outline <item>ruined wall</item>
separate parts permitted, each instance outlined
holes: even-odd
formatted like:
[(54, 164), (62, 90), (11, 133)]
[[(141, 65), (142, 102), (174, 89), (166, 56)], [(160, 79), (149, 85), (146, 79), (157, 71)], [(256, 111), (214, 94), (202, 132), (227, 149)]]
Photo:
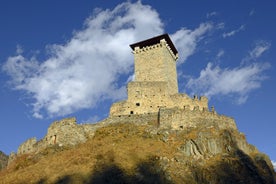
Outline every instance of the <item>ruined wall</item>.
[(175, 130), (180, 130), (190, 128), (195, 128), (200, 125), (203, 121), (205, 125), (205, 127), (212, 127), (210, 126), (216, 127), (219, 129), (230, 129), (237, 130), (237, 128), (234, 119), (223, 115), (219, 115), (214, 111), (210, 111), (207, 109), (200, 110), (199, 108), (195, 108), (191, 111), (190, 108), (182, 109), (176, 107), (171, 109), (167, 108), (161, 108), (159, 113), (160, 121), (160, 126), (166, 128), (167, 128)]
[(54, 122), (49, 126), (48, 131), (45, 137), (42, 139), (38, 141), (34, 138), (29, 139), (20, 145), (17, 152), (18, 155), (28, 153), (35, 152), (50, 146), (52, 145), (65, 146), (73, 146), (86, 141), (89, 136), (82, 125), (78, 125), (76, 122), (76, 118), (67, 118), (62, 120)]
[(57, 121), (51, 124), (51, 125), (48, 129), (47, 135), (46, 135), (44, 139), (47, 144), (51, 145), (55, 144), (62, 145), (66, 145), (70, 146), (75, 145), (82, 142), (85, 142), (87, 139), (85, 135), (85, 133), (82, 127), (82, 126), (76, 124), (76, 118), (69, 118), (58, 121)]
[(31, 138), (26, 141), (19, 146), (17, 153), (20, 154), (28, 153), (32, 151), (33, 149), (34, 151), (34, 146), (37, 141), (35, 137), (33, 138)]

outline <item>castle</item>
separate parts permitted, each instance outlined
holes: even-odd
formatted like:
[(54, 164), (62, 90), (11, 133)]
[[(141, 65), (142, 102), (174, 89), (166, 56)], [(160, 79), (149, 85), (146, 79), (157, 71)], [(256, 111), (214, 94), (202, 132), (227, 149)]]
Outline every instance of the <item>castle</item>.
[[(144, 124), (150, 122), (156, 122), (159, 129), (164, 129), (179, 130), (196, 127), (203, 122), (209, 127), (215, 127), (223, 129), (232, 129), (237, 130), (234, 119), (226, 116), (217, 114), (213, 108), (209, 111), (208, 104), (208, 99), (204, 96), (199, 98), (196, 96), (192, 98), (185, 94), (178, 93), (177, 73), (176, 68), (176, 62), (178, 58), (178, 52), (167, 33), (159, 36), (155, 37), (130, 45), (133, 51), (135, 64), (135, 80), (131, 82), (127, 85), (128, 98), (126, 100), (114, 103), (111, 107), (109, 117), (95, 124), (77, 124), (75, 118), (69, 118), (58, 121), (51, 124), (45, 137), (38, 141), (33, 137), (20, 145), (17, 152), (17, 155), (34, 152), (36, 152), (52, 145), (65, 146), (73, 146), (81, 143), (94, 136), (95, 131), (99, 128), (114, 123), (133, 123)], [(16, 155), (14, 153), (9, 157), (11, 162)]]
[(131, 114), (141, 114), (158, 112), (162, 108), (170, 108), (177, 107), (182, 109), (187, 108), (191, 110), (197, 108), (201, 110), (208, 108), (208, 99), (205, 97), (196, 98), (192, 99), (185, 94), (178, 94), (178, 84), (177, 79), (176, 62), (178, 58), (178, 53), (167, 33), (147, 40), (130, 45), (133, 51), (135, 64), (135, 80), (127, 85), (128, 99), (125, 101), (118, 102), (113, 104), (110, 110), (110, 116), (126, 115)]

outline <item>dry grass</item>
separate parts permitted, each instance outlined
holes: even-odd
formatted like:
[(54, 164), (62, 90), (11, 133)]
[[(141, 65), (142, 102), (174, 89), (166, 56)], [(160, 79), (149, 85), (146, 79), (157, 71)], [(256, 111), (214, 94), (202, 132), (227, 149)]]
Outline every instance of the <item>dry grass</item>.
[(170, 147), (162, 141), (155, 141), (159, 138), (147, 138), (145, 130), (146, 126), (136, 126), (132, 124), (118, 124), (99, 129), (96, 133), (95, 137), (85, 143), (71, 149), (54, 147), (49, 148), (35, 155), (33, 154), (23, 155), (19, 157), (6, 169), (0, 172), (0, 183), (55, 183), (64, 179), (70, 176), (70, 181), (81, 182), (89, 181), (93, 175), (97, 170), (101, 170), (103, 166), (116, 165), (126, 173), (131, 175), (135, 172), (135, 168), (142, 162), (157, 155), (169, 156), (174, 151), (173, 147)]
[[(152, 125), (139, 125), (125, 123), (111, 125), (97, 130), (93, 139), (89, 140), (85, 143), (73, 148), (59, 147), (50, 147), (36, 154), (23, 155), (19, 157), (6, 169), (0, 172), (0, 184), (24, 184), (35, 183), (39, 184), (56, 183), (163, 183), (209, 183), (210, 180), (214, 183), (239, 183), (239, 181), (266, 183), (265, 181), (271, 181), (272, 174), (261, 156), (257, 164), (251, 156), (245, 155), (242, 151), (231, 154), (219, 154), (212, 157), (185, 157), (179, 148), (188, 140), (195, 139), (200, 133), (221, 139), (229, 139), (228, 134), (234, 135), (236, 133), (231, 132), (219, 131), (212, 128), (201, 128), (179, 131), (169, 131), (165, 130), (155, 134), (148, 133), (156, 127)], [(262, 177), (267, 176), (268, 180)]]

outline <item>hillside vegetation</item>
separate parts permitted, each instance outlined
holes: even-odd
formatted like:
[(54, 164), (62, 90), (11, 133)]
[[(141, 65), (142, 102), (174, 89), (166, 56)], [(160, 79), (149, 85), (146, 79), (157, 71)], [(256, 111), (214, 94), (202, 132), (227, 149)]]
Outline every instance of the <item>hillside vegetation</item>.
[[(153, 122), (146, 125), (138, 125), (127, 123), (118, 123), (101, 128), (96, 131), (94, 138), (84, 143), (74, 147), (65, 147), (53, 146), (37, 153), (22, 155), (15, 160), (5, 169), (0, 172), (0, 183), (6, 184), (7, 183), (19, 184), (30, 183), (44, 184), (49, 183), (187, 183), (191, 184), (196, 183), (248, 183), (275, 183), (275, 173), (272, 168), (270, 161), (265, 155), (255, 151), (248, 155), (238, 148), (236, 144), (236, 139), (240, 136), (238, 132), (226, 130), (220, 130), (213, 128), (199, 127), (187, 130), (178, 131), (166, 130), (159, 130)], [(210, 135), (215, 140), (223, 142), (225, 148), (225, 152), (214, 154), (209, 150), (202, 150), (198, 141), (199, 136), (201, 140), (210, 139)], [(193, 146), (189, 143), (193, 142)], [(187, 149), (190, 145), (191, 149)]]

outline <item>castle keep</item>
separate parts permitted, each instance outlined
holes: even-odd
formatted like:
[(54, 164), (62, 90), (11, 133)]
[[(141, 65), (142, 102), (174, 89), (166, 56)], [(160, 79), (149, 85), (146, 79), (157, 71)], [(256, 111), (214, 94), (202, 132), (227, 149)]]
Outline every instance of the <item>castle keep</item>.
[(116, 116), (134, 114), (156, 113), (162, 108), (171, 108), (176, 107), (182, 109), (186, 108), (192, 110), (197, 107), (199, 110), (208, 109), (208, 100), (205, 96), (199, 98), (195, 97), (192, 99), (185, 94), (178, 94), (178, 84), (177, 79), (176, 62), (178, 58), (178, 53), (167, 33), (153, 38), (130, 45), (133, 51), (135, 66), (135, 80), (127, 85), (128, 99), (124, 101), (118, 102), (113, 104), (110, 110), (110, 116)]

